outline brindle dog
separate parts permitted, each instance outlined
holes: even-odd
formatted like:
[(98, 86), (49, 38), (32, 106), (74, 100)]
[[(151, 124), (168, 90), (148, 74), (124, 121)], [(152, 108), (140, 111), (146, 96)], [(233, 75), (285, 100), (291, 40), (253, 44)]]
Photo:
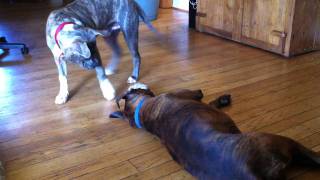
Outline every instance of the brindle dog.
[[(107, 76), (114, 73), (117, 69), (119, 62), (121, 51), (117, 38), (119, 33), (122, 32), (132, 57), (133, 69), (132, 74), (128, 79), (127, 83), (135, 83), (139, 77), (141, 59), (138, 46), (139, 22), (140, 17), (150, 30), (160, 35), (150, 22), (144, 12), (134, 0), (76, 0), (66, 6), (51, 12), (48, 18), (46, 28), (46, 36), (47, 44), (53, 54), (55, 62), (57, 66), (59, 75), (60, 89), (55, 101), (56, 104), (63, 104), (67, 102), (69, 94), (67, 79), (67, 62), (75, 63), (86, 69), (95, 69), (99, 83), (101, 89), (104, 97), (108, 100), (112, 100), (115, 95), (115, 91)], [(96, 43), (96, 38), (98, 35), (103, 36), (105, 40), (112, 50), (112, 57), (109, 65), (104, 70), (101, 59)]]
[(264, 133), (241, 133), (231, 118), (216, 107), (222, 107), (229, 104), (231, 100), (229, 96), (222, 96), (208, 104), (202, 103), (203, 94), (200, 89), (195, 91), (187, 90), (180, 90), (155, 96), (147, 87), (140, 84), (130, 88), (126, 93), (116, 100), (125, 99), (124, 111), (116, 111), (109, 116), (116, 118), (124, 118), (129, 120), (131, 126), (136, 127), (143, 127), (149, 132), (158, 136), (166, 147), (173, 158), (189, 172), (196, 177), (200, 179), (215, 179), (219, 180), (230, 179), (242, 179), (246, 180), (261, 179), (286, 179), (285, 171), (290, 165), (294, 164), (307, 165), (319, 167), (320, 163), (320, 155), (306, 148), (294, 140), (282, 136)]

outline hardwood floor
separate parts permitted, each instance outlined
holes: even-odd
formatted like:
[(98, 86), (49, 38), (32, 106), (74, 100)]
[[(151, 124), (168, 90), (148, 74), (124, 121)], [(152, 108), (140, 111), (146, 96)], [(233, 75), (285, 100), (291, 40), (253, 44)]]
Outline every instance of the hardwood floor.
[[(23, 57), (18, 50), (11, 50), (7, 56), (1, 56), (0, 72), (0, 159), (5, 165), (7, 179), (148, 179), (194, 179), (170, 158), (166, 150), (157, 139), (144, 131), (130, 128), (126, 122), (108, 119), (109, 113), (117, 109), (115, 103), (104, 100), (94, 72), (82, 70), (76, 66), (69, 65), (69, 85), (72, 97), (66, 105), (54, 105), (54, 99), (59, 89), (57, 71), (51, 54), (45, 43), (45, 25), (48, 14), (55, 6), (44, 3), (17, 3), (12, 5), (0, 4), (0, 36), (5, 35), (9, 41), (26, 43), (30, 48), (30, 56)], [(142, 57), (141, 81), (148, 84), (157, 94), (178, 88), (203, 89), (206, 102), (221, 94), (231, 93), (233, 97), (233, 105), (225, 110), (235, 121), (243, 131), (261, 131), (281, 134), (295, 139), (316, 151), (320, 151), (320, 53), (316, 52), (290, 59), (286, 59), (274, 54), (187, 29), (188, 14), (169, 9), (160, 11), (159, 19), (154, 22), (155, 27), (167, 38), (159, 39), (142, 24), (140, 30), (140, 49)], [(131, 57), (121, 37), (121, 42), (124, 52), (118, 73), (109, 77), (119, 92), (126, 87), (126, 80), (131, 70)], [(319, 170), (297, 168), (289, 172), (290, 179), (320, 179)], [(99, 39), (99, 46), (104, 63), (107, 64), (110, 54), (109, 48)]]

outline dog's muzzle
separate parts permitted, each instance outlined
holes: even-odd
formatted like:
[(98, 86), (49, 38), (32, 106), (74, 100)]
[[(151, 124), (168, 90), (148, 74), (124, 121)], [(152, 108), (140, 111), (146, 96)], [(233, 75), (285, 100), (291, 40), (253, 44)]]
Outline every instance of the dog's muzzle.
[(90, 70), (93, 69), (99, 65), (98, 61), (96, 61), (92, 59), (87, 59), (82, 61), (82, 65), (81, 66), (86, 69)]

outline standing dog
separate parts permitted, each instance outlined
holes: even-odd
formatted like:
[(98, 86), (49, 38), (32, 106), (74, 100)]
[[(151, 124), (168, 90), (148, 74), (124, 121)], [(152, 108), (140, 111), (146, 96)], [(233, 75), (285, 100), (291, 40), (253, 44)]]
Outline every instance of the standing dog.
[[(134, 0), (77, 0), (63, 8), (53, 11), (49, 16), (47, 21), (46, 32), (47, 45), (52, 51), (59, 74), (60, 90), (55, 100), (55, 104), (62, 104), (66, 102), (68, 98), (67, 71), (66, 66), (66, 62), (70, 62), (75, 63), (86, 69), (95, 69), (103, 95), (106, 99), (110, 100), (114, 98), (115, 92), (114, 88), (106, 76), (115, 72), (118, 64), (121, 51), (117, 41), (117, 35), (122, 31), (130, 52), (133, 58), (133, 70), (132, 74), (128, 79), (128, 83), (134, 83), (138, 79), (141, 60), (138, 48), (138, 36), (139, 16), (153, 32), (155, 30), (147, 19), (142, 9), (138, 6)], [(113, 51), (113, 55), (110, 63), (106, 69), (103, 68), (96, 44), (96, 35), (102, 35)]]
[[(129, 88), (129, 90), (121, 98), (125, 99), (125, 104), (124, 111), (112, 112), (111, 117), (128, 119), (131, 126), (140, 128), (143, 127), (151, 133), (159, 137), (162, 142), (167, 148), (172, 157), (194, 176), (200, 179), (216, 179), (223, 180), (228, 179), (232, 180), (237, 179), (251, 180), (260, 179), (285, 179), (285, 170), (293, 163), (304, 165), (312, 165), (320, 167), (320, 155), (306, 148), (294, 140), (281, 136), (264, 133), (241, 133), (230, 117), (218, 109), (231, 103), (230, 96), (223, 96), (212, 102), (207, 105), (201, 102), (203, 95), (201, 91), (180, 90), (175, 92), (155, 96), (145, 85), (137, 84)], [(116, 101), (119, 102), (120, 98)]]

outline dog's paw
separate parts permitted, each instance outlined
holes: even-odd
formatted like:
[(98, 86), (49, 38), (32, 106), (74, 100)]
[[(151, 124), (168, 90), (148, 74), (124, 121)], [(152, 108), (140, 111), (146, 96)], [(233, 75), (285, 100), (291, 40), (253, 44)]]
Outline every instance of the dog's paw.
[(108, 79), (106, 79), (102, 81), (101, 80), (100, 85), (101, 89), (104, 97), (105, 99), (110, 100), (114, 99), (115, 95), (115, 91), (112, 85)]
[(105, 69), (105, 75), (108, 75), (106, 76), (111, 75), (112, 75), (116, 73), (117, 70), (106, 68)]
[(130, 76), (127, 81), (127, 83), (132, 84), (137, 82), (137, 80), (131, 76)]
[(55, 104), (65, 104), (66, 103), (68, 99), (69, 93), (67, 92), (61, 93), (61, 92), (56, 96), (55, 100)]

